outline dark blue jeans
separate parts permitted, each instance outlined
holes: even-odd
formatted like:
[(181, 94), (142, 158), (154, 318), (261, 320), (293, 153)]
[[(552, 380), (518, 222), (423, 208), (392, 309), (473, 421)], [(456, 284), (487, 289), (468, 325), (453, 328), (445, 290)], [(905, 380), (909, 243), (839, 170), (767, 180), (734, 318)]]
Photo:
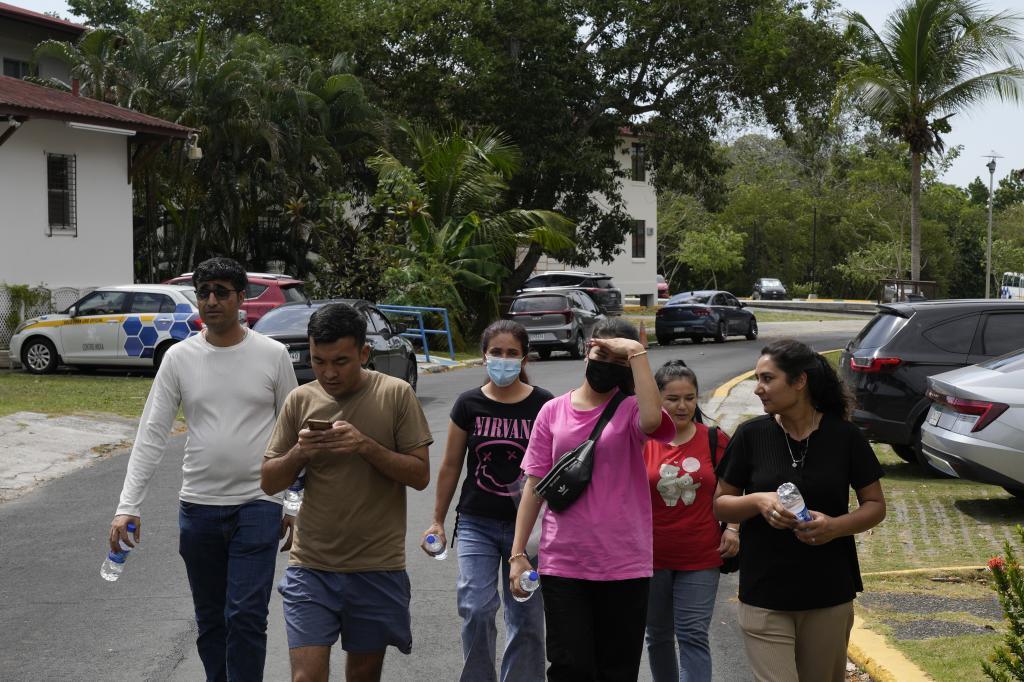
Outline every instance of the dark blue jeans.
[(241, 505), (217, 506), (181, 502), (179, 514), (179, 552), (185, 563), (193, 599), (198, 629), (197, 648), (209, 682), (262, 680), (266, 653), (266, 633), (269, 601), (273, 582), (282, 513), (282, 506), (262, 499)]

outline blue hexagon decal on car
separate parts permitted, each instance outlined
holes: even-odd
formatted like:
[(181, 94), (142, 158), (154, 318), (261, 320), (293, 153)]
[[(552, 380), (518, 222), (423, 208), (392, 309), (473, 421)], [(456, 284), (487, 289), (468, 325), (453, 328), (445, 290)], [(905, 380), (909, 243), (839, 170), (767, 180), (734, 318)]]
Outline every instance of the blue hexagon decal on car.
[(142, 328), (142, 322), (138, 317), (130, 316), (124, 320), (122, 327), (128, 336), (137, 336)]
[(170, 327), (170, 333), (171, 337), (180, 340), (187, 338), (190, 334), (191, 329), (186, 321), (177, 321)]
[(145, 347), (154, 347), (159, 335), (155, 327), (147, 326), (140, 331), (139, 337)]
[(163, 315), (156, 318), (153, 323), (154, 326), (158, 331), (163, 332), (169, 330), (174, 321), (174, 317), (167, 315)]
[(135, 337), (128, 337), (125, 342), (124, 347), (126, 354), (130, 357), (139, 357), (143, 350), (143, 345), (139, 338)]
[(154, 353), (154, 348), (147, 347), (142, 350), (140, 357), (145, 358), (152, 358)]
[(184, 303), (178, 303), (175, 308), (175, 313), (191, 313), (195, 310), (190, 304)]

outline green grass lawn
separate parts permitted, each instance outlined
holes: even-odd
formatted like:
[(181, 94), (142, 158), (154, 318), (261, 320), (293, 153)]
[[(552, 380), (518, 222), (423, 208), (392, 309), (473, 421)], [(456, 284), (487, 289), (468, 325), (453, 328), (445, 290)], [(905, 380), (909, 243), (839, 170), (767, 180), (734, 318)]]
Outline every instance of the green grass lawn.
[(120, 376), (102, 376), (59, 374), (38, 376), (19, 371), (0, 371), (0, 416), (22, 411), (29, 411), (55, 415), (63, 415), (87, 413), (106, 413), (135, 418), (141, 415), (152, 381), (152, 377)]

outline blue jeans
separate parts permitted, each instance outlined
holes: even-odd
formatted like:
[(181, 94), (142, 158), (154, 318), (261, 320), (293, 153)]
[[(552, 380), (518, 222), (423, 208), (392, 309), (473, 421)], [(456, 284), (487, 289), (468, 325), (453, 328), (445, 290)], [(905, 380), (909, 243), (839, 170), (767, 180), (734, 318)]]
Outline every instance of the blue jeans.
[(282, 506), (262, 499), (241, 505), (217, 506), (181, 502), (179, 510), (179, 552), (184, 561), (192, 594), (198, 629), (197, 648), (209, 682), (262, 680), (265, 660), (268, 607), (273, 581), (282, 514)]
[[(692, 571), (655, 570), (650, 583), (647, 622), (647, 643), (650, 666), (654, 682), (710, 682), (712, 670), (708, 633), (715, 604), (720, 574), (719, 568)], [(674, 651), (678, 641), (678, 666)]]
[(515, 602), (508, 585), (510, 567), (508, 561), (514, 536), (514, 522), (459, 514), (456, 548), (458, 552), (459, 576), (457, 587), (458, 611), (463, 620), (462, 633), (464, 666), (460, 680), (467, 682), (486, 682), (495, 680), (496, 632), (495, 618), (499, 603), (497, 582), (500, 575), (507, 639), (501, 666), (501, 682), (527, 682), (544, 680), (544, 611), (540, 589), (526, 602)]

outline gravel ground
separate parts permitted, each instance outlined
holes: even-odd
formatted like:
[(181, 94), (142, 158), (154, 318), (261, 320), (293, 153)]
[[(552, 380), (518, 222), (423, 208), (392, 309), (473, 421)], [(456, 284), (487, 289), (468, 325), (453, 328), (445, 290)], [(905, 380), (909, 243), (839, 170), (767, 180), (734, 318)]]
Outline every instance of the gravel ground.
[(898, 612), (920, 613), (925, 614), (947, 612), (964, 612), (978, 617), (1001, 620), (1003, 613), (998, 600), (994, 594), (991, 598), (966, 599), (909, 593), (885, 592), (864, 592), (857, 600), (869, 609), (883, 609)]
[(911, 621), (884, 621), (893, 629), (893, 637), (898, 640), (915, 640), (939, 637), (955, 637), (973, 634), (986, 634), (994, 631), (993, 627), (951, 621), (922, 619)]

